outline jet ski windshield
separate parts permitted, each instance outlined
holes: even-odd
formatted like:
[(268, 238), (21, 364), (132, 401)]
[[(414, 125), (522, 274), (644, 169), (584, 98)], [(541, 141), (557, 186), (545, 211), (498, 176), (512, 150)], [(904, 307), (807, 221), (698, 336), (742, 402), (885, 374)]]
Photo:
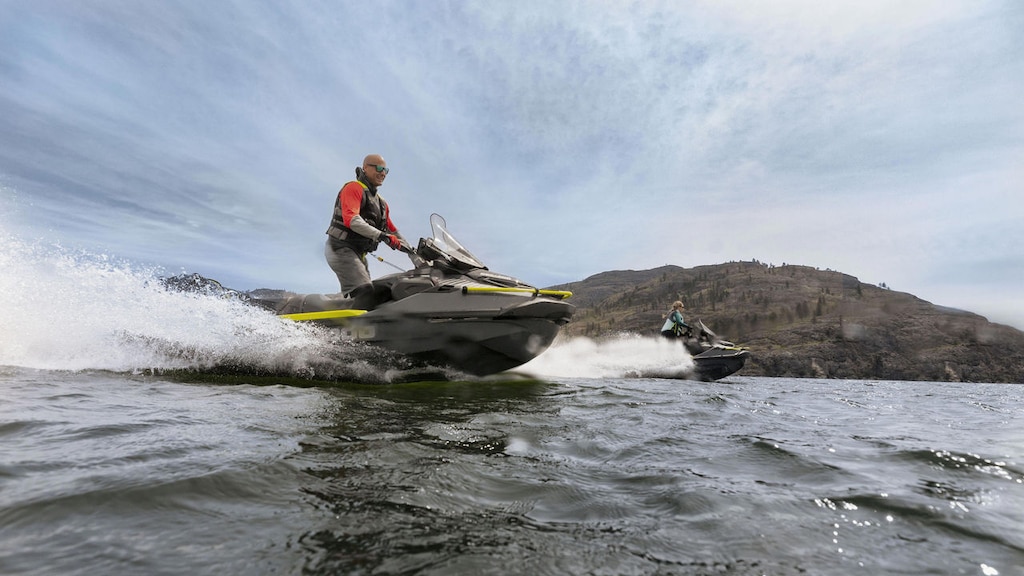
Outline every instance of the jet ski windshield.
[(480, 269), (488, 269), (485, 265), (473, 255), (463, 246), (448, 232), (444, 218), (438, 214), (435, 213), (430, 216), (430, 221), (433, 235), (432, 244), (434, 248), (444, 253), (453, 263), (457, 262), (467, 269), (479, 268)]

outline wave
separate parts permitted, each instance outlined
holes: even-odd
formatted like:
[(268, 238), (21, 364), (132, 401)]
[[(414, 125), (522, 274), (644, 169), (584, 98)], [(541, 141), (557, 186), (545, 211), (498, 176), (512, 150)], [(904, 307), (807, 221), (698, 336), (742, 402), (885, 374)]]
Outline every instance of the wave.
[(407, 366), (391, 353), (350, 342), (340, 331), (282, 321), (273, 314), (222, 292), (168, 290), (163, 269), (138, 265), (109, 255), (67, 250), (63, 247), (29, 244), (9, 236), (0, 236), (0, 326), (0, 366), (59, 371), (109, 371), (121, 373), (140, 373), (177, 371), (279, 375), (330, 380), (387, 381)]

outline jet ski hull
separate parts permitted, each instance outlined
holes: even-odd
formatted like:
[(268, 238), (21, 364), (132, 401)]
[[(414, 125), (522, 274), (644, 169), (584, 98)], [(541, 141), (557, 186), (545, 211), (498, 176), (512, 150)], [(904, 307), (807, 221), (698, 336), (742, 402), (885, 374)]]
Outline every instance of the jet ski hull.
[(525, 296), (521, 294), (475, 294), (457, 291), (420, 293), (349, 319), (345, 327), (353, 339), (383, 347), (427, 364), (448, 366), (473, 375), (483, 376), (511, 369), (530, 361), (549, 347), (564, 324), (568, 322), (576, 308), (570, 304), (542, 297)]
[(733, 348), (723, 348), (713, 347), (694, 357), (695, 369), (691, 379), (708, 382), (718, 380), (731, 375), (743, 368), (747, 359), (750, 355), (749, 351)]
[(369, 343), (398, 352), (412, 359), (436, 366), (448, 366), (465, 373), (482, 376), (509, 370), (530, 361), (550, 346), (559, 330), (559, 326), (547, 320), (526, 318), (504, 320), (484, 319), (386, 318), (377, 317), (354, 320), (351, 332), (353, 339)]
[(750, 354), (747, 350), (723, 348), (711, 348), (693, 357), (693, 365), (683, 369), (648, 369), (636, 374), (637, 377), (711, 382), (727, 377), (742, 369)]
[(279, 314), (294, 320), (309, 321), (344, 330), (353, 341), (367, 343), (400, 353), (412, 360), (435, 366), (444, 366), (473, 375), (482, 376), (509, 370), (530, 361), (549, 348), (562, 327), (570, 320), (575, 310), (573, 305), (553, 298), (522, 293), (464, 293), (460, 290), (433, 290), (382, 304), (370, 311), (345, 309), (343, 300), (326, 298), (292, 297), (290, 301), (275, 304)]

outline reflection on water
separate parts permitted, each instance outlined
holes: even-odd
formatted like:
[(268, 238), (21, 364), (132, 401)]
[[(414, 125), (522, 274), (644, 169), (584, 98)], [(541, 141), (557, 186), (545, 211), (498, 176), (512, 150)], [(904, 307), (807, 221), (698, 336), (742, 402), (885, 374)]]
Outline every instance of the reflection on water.
[[(947, 561), (974, 569), (997, 564), (1008, 568), (1023, 557), (1020, 536), (1007, 537), (965, 516), (964, 499), (978, 500), (979, 489), (955, 491), (945, 484), (920, 480), (921, 472), (955, 473), (973, 458), (919, 459), (904, 445), (927, 441), (898, 432), (898, 420), (886, 422), (891, 406), (874, 406), (869, 395), (851, 404), (848, 394), (830, 395), (805, 413), (797, 387), (767, 396), (743, 386), (676, 384), (654, 381), (576, 381), (569, 383), (528, 382), (487, 385), (455, 383), (366, 388), (354, 395), (334, 390), (338, 404), (321, 431), (325, 438), (303, 446), (304, 469), (318, 480), (304, 491), (336, 517), (299, 538), (311, 555), (303, 566), (314, 573), (371, 569), (389, 573), (732, 573), (847, 573), (870, 566), (900, 566), (905, 573), (930, 573)], [(1009, 464), (974, 458), (970, 482), (984, 484), (1002, 476), (1011, 502), (1022, 503), (1021, 470)], [(856, 438), (829, 423), (850, 409), (887, 414), (872, 426), (875, 435)], [(949, 552), (950, 538), (968, 538), (977, 547), (958, 556)], [(1010, 525), (1020, 525), (1021, 513), (985, 517)], [(926, 501), (917, 501), (923, 484), (933, 487)], [(906, 483), (890, 482), (906, 474)]]
[(0, 570), (6, 574), (179, 573), (426, 574), (752, 574), (947, 573), (1019, 575), (1024, 562), (1024, 450), (1019, 432), (1024, 426), (1021, 387), (738, 378), (716, 383), (604, 379), (524, 379), (368, 385), (333, 383), (320, 387), (281, 386), (255, 377), (260, 385), (238, 384), (236, 375), (216, 383), (180, 383), (153, 377), (3, 369), (0, 375), (5, 394), (0, 410)]

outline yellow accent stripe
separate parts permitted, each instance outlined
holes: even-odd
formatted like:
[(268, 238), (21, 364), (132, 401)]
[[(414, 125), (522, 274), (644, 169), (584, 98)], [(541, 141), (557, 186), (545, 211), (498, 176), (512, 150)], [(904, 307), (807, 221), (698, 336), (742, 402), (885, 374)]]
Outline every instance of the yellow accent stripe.
[(574, 293), (567, 291), (524, 288), (504, 287), (485, 287), (465, 286), (461, 289), (463, 293), (490, 293), (503, 292), (526, 293), (537, 295), (553, 296), (562, 299), (570, 298)]
[(346, 309), (342, 310), (334, 310), (315, 312), (297, 313), (280, 315), (281, 318), (297, 321), (308, 321), (355, 317), (366, 313), (366, 310), (361, 310)]

